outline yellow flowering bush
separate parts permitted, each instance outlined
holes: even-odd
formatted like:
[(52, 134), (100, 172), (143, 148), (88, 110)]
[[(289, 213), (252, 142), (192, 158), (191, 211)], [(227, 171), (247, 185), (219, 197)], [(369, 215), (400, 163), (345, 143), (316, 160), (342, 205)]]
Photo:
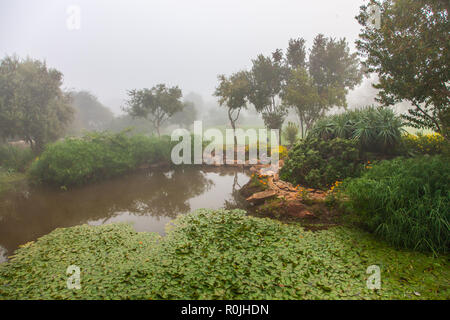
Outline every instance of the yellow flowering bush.
[(420, 134), (416, 135), (412, 134), (407, 134), (403, 136), (403, 141), (404, 145), (408, 151), (411, 151), (418, 154), (425, 154), (434, 155), (442, 153), (444, 148), (445, 140), (440, 134), (436, 133), (427, 134), (426, 135)]
[(288, 152), (287, 148), (283, 146), (279, 146), (278, 148), (272, 148), (271, 153), (271, 154), (278, 153), (280, 161), (281, 160), (287, 158)]

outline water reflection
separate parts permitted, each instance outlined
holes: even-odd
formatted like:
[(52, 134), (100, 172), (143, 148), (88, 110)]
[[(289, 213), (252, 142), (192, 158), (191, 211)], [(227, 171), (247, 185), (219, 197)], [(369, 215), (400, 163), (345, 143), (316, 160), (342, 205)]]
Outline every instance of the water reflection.
[[(248, 180), (248, 174), (237, 168), (212, 168), (180, 167), (173, 170), (161, 171), (163, 170), (144, 171), (119, 178), (65, 192), (51, 189), (43, 189), (29, 190), (10, 195), (0, 201), (0, 261), (4, 261), (6, 256), (11, 254), (20, 245), (46, 234), (59, 227), (68, 227), (86, 223), (96, 225), (115, 222), (132, 222), (137, 231), (153, 231), (163, 234), (165, 224), (178, 215), (200, 208), (216, 208), (238, 206), (239, 200), (236, 191), (237, 185), (244, 185)], [(4, 248), (3, 257), (1, 250), (2, 246)]]

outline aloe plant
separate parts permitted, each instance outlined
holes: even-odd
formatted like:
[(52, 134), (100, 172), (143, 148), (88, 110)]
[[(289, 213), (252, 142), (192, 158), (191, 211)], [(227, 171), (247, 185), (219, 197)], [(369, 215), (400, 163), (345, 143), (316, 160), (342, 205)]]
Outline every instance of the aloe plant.
[(330, 140), (335, 138), (352, 139), (359, 143), (361, 149), (365, 151), (372, 151), (385, 153), (397, 147), (401, 139), (403, 122), (391, 109), (387, 108), (368, 107), (361, 109), (348, 111), (341, 114), (328, 116), (321, 119), (315, 124), (311, 131), (310, 136), (326, 140)]

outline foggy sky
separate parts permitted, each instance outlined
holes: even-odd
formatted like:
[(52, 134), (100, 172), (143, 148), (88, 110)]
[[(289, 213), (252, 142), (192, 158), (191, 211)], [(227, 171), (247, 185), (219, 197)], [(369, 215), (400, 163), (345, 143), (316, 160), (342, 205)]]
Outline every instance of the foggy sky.
[[(316, 34), (320, 33), (338, 38), (346, 37), (353, 50), (360, 28), (355, 18), (364, 0), (219, 0), (146, 0), (85, 0), (81, 1), (53, 0), (0, 0), (0, 56), (17, 54), (21, 57), (30, 57), (47, 61), (48, 66), (56, 68), (64, 74), (64, 88), (90, 91), (115, 112), (120, 112), (119, 107), (128, 89), (150, 87), (158, 83), (167, 83), (171, 85), (179, 85), (185, 94), (193, 91), (202, 94), (205, 99), (210, 99), (216, 85), (218, 74), (228, 74), (250, 67), (252, 59), (260, 53), (269, 54), (278, 48), (286, 49), (289, 38), (305, 37), (309, 49)], [(68, 16), (66, 12), (68, 5), (78, 5), (81, 10), (81, 25), (79, 30), (69, 30), (65, 24)]]

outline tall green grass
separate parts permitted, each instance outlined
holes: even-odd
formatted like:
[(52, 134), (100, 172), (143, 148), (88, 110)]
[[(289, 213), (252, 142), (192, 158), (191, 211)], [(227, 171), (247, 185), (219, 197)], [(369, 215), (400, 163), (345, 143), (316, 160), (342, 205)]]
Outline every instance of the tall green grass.
[(344, 183), (344, 189), (350, 200), (350, 208), (357, 213), (362, 223), (374, 232), (395, 246), (425, 251), (448, 253), (450, 245), (450, 167), (448, 159), (442, 156), (423, 156), (409, 159), (399, 158), (389, 161), (383, 161), (367, 171), (359, 178), (349, 180)]

